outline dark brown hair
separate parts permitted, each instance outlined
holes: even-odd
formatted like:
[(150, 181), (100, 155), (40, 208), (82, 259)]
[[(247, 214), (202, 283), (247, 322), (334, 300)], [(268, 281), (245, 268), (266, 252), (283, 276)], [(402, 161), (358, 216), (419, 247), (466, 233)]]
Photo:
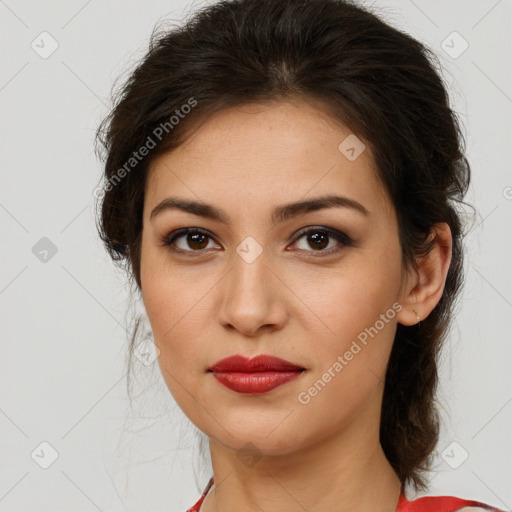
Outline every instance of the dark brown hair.
[[(427, 489), (423, 472), (430, 468), (433, 451), (438, 441), (440, 421), (435, 401), (438, 378), (437, 364), (440, 348), (447, 334), (463, 279), (463, 238), (462, 205), (469, 184), (470, 166), (464, 154), (464, 139), (441, 77), (441, 66), (436, 55), (417, 40), (385, 23), (375, 13), (344, 0), (236, 0), (219, 2), (199, 9), (184, 25), (153, 32), (147, 53), (114, 97), (114, 106), (97, 130), (97, 153), (105, 163), (97, 229), (112, 259), (124, 267), (140, 292), (140, 256), (143, 203), (148, 164), (158, 155), (176, 148), (205, 117), (226, 107), (285, 99), (321, 100), (332, 116), (370, 145), (378, 175), (396, 210), (404, 268), (416, 268), (416, 258), (429, 252), (434, 241), (426, 239), (434, 223), (447, 222), (453, 235), (452, 258), (442, 297), (430, 315), (415, 326), (398, 325), (386, 376), (379, 438), (387, 458), (404, 485), (412, 483), (417, 491)], [(133, 153), (151, 145), (145, 157), (135, 158)]]

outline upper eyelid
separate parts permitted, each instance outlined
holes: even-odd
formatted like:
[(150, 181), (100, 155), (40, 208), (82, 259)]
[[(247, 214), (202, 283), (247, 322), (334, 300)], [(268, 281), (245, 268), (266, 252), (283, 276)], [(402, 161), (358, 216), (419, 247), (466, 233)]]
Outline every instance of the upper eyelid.
[[(182, 228), (172, 231), (168, 234), (163, 237), (162, 238), (163, 245), (173, 245), (177, 239), (185, 236), (190, 233), (199, 233), (203, 234), (208, 237), (217, 244), (220, 245), (215, 236), (212, 235), (209, 231), (202, 228), (194, 227), (190, 227), (188, 228)], [(184, 252), (204, 252), (202, 251), (194, 251), (190, 250)]]
[[(353, 239), (344, 232), (337, 229), (319, 225), (310, 225), (299, 229), (290, 236), (289, 242), (295, 242), (312, 231), (325, 231), (331, 238), (335, 238), (339, 243), (344, 244), (347, 242), (353, 243)], [(200, 233), (205, 235), (217, 244), (221, 245), (217, 240), (215, 236), (205, 229), (196, 227), (189, 227), (175, 230), (162, 238), (164, 242), (169, 241), (166, 245), (170, 245), (174, 244), (176, 240), (190, 233)], [(205, 250), (191, 251), (193, 250), (183, 250), (186, 252), (195, 252), (199, 253)], [(329, 252), (327, 251), (317, 251), (320, 252)]]
[(300, 229), (295, 232), (291, 237), (295, 237), (302, 236), (307, 233), (311, 231), (324, 231), (332, 235), (336, 235), (345, 236), (349, 238), (344, 232), (337, 229), (319, 225), (311, 225)]

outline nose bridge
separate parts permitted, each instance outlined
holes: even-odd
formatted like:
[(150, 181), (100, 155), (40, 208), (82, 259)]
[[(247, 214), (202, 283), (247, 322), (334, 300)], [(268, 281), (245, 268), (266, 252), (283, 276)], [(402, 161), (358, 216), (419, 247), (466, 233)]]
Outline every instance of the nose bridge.
[(281, 295), (274, 290), (275, 283), (275, 277), (270, 269), (269, 255), (253, 237), (247, 236), (237, 247), (231, 258), (231, 269), (226, 278), (223, 293), (223, 298), (219, 321), (224, 325), (230, 325), (246, 334), (254, 334), (261, 326), (281, 323), (283, 319), (283, 305), (279, 303)]
[(267, 299), (269, 279), (268, 260), (268, 255), (261, 244), (252, 236), (248, 236), (237, 246), (232, 258), (232, 271), (230, 272), (228, 298), (235, 300), (246, 309), (250, 306), (254, 310), (263, 306)]

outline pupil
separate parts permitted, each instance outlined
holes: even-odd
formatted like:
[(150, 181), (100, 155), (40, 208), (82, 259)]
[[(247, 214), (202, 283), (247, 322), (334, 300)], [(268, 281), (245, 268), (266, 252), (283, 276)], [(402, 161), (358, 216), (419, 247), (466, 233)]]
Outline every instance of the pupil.
[[(312, 234), (309, 237), (310, 242), (312, 239), (313, 243), (313, 244), (317, 244), (317, 248), (321, 249), (325, 248), (328, 244), (327, 240), (328, 236), (324, 233), (320, 232)], [(323, 238), (323, 243), (321, 243), (318, 247), (319, 238)]]
[(203, 243), (206, 239), (206, 237), (204, 234), (200, 233), (191, 233), (193, 234), (188, 234), (188, 240), (189, 246), (196, 249), (200, 249), (204, 248), (207, 244), (202, 243), (198, 242), (198, 238), (203, 238)]

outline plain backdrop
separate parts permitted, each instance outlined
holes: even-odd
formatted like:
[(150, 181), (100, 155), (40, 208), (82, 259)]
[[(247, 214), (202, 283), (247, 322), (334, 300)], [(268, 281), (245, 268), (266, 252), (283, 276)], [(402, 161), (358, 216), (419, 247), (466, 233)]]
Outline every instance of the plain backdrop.
[[(202, 3), (173, 0), (136, 1), (132, 0), (0, 0), (0, 102), (1, 158), (0, 219), (1, 227), (0, 308), (3, 314), (0, 365), (0, 511), (184, 511), (196, 502), (212, 471), (208, 460), (201, 465), (195, 428), (173, 402), (155, 364), (147, 366), (136, 360), (137, 396), (130, 411), (126, 392), (127, 308), (128, 290), (124, 277), (109, 260), (95, 232), (93, 191), (103, 170), (93, 151), (93, 134), (110, 105), (110, 93), (116, 79), (129, 71), (144, 53), (155, 22), (165, 19), (179, 21)], [(510, 269), (512, 205), (512, 176), (510, 163), (512, 99), (512, 0), (376, 0), (373, 8), (389, 22), (431, 46), (441, 59), (453, 104), (465, 127), (467, 150), (473, 173), (469, 200), (480, 212), (467, 243), (467, 279), (457, 318), (443, 354), (439, 400), (443, 409), (443, 428), (429, 494), (448, 494), (481, 500), (510, 511), (512, 504), (512, 371), (512, 340), (509, 323), (512, 316), (512, 273)]]

